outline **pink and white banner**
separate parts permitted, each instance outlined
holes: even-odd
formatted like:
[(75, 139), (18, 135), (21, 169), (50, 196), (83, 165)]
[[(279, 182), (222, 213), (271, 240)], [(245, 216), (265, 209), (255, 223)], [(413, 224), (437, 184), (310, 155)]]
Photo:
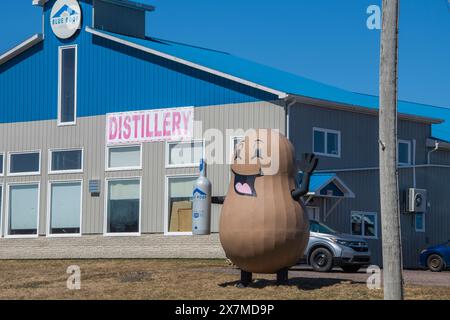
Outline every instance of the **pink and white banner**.
[(194, 107), (185, 107), (181, 108), (159, 109), (130, 112), (106, 114), (106, 144), (122, 144), (144, 142), (168, 141), (191, 140), (193, 136), (194, 118)]

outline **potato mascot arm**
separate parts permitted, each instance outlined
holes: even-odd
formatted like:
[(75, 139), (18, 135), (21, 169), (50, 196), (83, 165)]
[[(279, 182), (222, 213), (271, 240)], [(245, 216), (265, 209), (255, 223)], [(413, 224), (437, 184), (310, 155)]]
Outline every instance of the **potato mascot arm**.
[(313, 154), (309, 153), (305, 153), (302, 159), (299, 164), (299, 169), (304, 173), (300, 189), (296, 189), (291, 192), (292, 197), (295, 201), (299, 201), (301, 197), (307, 194), (309, 190), (310, 182), (310, 178), (312, 174), (316, 168), (318, 164), (318, 158)]

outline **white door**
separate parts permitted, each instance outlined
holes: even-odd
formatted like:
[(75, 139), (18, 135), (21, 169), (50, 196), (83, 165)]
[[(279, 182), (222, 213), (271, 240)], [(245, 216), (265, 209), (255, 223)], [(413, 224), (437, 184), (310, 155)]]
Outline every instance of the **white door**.
[(308, 216), (310, 220), (314, 220), (319, 221), (320, 219), (320, 208), (318, 207), (306, 207), (307, 209)]

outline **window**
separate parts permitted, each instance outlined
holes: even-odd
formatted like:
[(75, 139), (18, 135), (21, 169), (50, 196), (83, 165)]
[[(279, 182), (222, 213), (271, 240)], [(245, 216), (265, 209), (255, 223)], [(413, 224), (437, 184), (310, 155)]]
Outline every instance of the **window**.
[(193, 141), (191, 142), (168, 142), (166, 145), (166, 167), (170, 168), (173, 167), (194, 167), (199, 165), (204, 153), (204, 146), (203, 141)]
[(7, 234), (10, 236), (37, 236), (38, 232), (39, 202), (39, 183), (34, 184), (10, 185), (9, 190), (9, 207), (7, 216), (8, 220), (7, 227)]
[(67, 46), (59, 48), (59, 81), (58, 104), (58, 125), (68, 125), (75, 124), (76, 120), (77, 82), (77, 46)]
[(109, 180), (107, 183), (108, 187), (107, 204), (106, 227), (105, 234), (120, 234), (124, 235), (131, 234), (136, 234), (140, 233), (140, 200), (141, 196), (140, 187), (140, 179), (124, 179), (120, 180)]
[(328, 226), (324, 224), (317, 221), (317, 220), (314, 220), (310, 221), (310, 231), (313, 232), (328, 234), (332, 235), (334, 234), (338, 234), (338, 232), (337, 232)]
[(55, 151), (57, 150), (50, 151), (50, 160), (51, 158), (49, 172), (52, 173), (65, 172), (63, 173), (72, 172), (82, 172), (82, 149), (72, 150), (61, 150)]
[(4, 154), (2, 153), (0, 153), (0, 176), (3, 176), (4, 174)]
[(358, 212), (354, 211), (355, 212), (351, 212), (351, 231), (352, 235), (360, 236), (370, 238), (377, 238), (377, 213), (362, 212)]
[(66, 182), (50, 182), (50, 196), (49, 215), (48, 220), (49, 222), (48, 235), (72, 235), (80, 234), (81, 222), (81, 211), (82, 185), (81, 181), (70, 181)]
[(416, 213), (415, 216), (415, 228), (416, 232), (425, 232), (425, 214), (423, 213)]
[(339, 131), (317, 128), (313, 128), (313, 152), (318, 155), (328, 156), (333, 157), (340, 157), (340, 147), (341, 135)]
[(27, 152), (23, 153), (9, 153), (9, 168), (8, 175), (23, 175), (40, 174), (40, 152)]
[(398, 145), (398, 162), (400, 166), (409, 165), (411, 164), (411, 153), (410, 151), (411, 141), (399, 140)]
[(107, 170), (128, 170), (141, 169), (141, 146), (140, 145), (136, 146), (131, 146), (107, 147)]
[(3, 230), (3, 198), (3, 185), (0, 184), (0, 237), (2, 236)]
[(167, 211), (168, 220), (167, 227), (168, 232), (171, 233), (190, 234), (192, 231), (192, 195), (194, 187), (194, 183), (198, 177), (192, 176), (176, 176), (167, 178), (167, 192), (168, 196)]

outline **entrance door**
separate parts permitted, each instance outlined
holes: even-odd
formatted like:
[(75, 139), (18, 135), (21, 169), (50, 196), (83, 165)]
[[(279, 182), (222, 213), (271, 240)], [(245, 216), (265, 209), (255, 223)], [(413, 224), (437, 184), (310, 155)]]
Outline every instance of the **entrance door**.
[(320, 221), (320, 208), (318, 207), (306, 207), (309, 219), (312, 220)]

